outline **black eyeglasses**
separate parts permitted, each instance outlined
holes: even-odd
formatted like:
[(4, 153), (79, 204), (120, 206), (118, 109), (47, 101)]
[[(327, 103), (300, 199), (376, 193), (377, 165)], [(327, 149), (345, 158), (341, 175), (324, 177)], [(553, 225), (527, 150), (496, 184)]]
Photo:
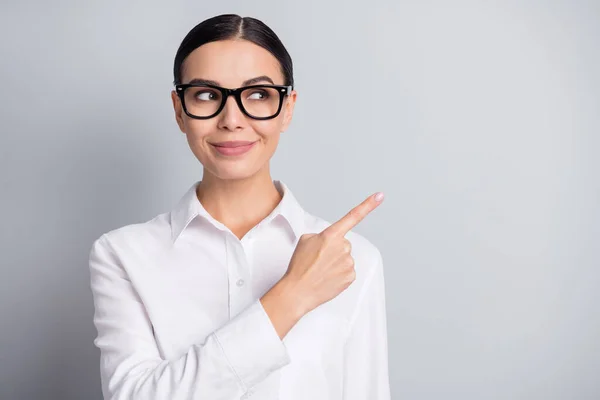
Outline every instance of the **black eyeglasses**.
[(258, 120), (267, 120), (277, 117), (281, 111), (284, 98), (292, 92), (292, 86), (276, 85), (254, 85), (231, 89), (208, 84), (175, 84), (176, 92), (181, 100), (184, 112), (191, 118), (200, 119), (211, 119), (220, 113), (224, 107), (228, 97), (233, 95), (241, 111), (250, 118)]

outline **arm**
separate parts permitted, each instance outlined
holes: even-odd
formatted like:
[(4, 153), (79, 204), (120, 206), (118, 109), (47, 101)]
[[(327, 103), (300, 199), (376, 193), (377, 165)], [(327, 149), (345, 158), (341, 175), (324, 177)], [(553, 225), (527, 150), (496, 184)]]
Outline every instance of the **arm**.
[(387, 327), (386, 316), (384, 275), (381, 254), (378, 253), (376, 264), (369, 274), (359, 297), (357, 308), (351, 320), (345, 347), (343, 390), (343, 400), (390, 400), (390, 394), (388, 367)]
[[(112, 250), (108, 238), (104, 235), (93, 244), (89, 259), (91, 286), (95, 305), (94, 323), (99, 334), (93, 343), (101, 350), (101, 376), (104, 398), (108, 400), (161, 399), (239, 399), (248, 389), (266, 378), (269, 374), (290, 362), (289, 356), (279, 334), (284, 336), (287, 331), (280, 327), (278, 333), (271, 321), (261, 301), (257, 301), (226, 324), (208, 336), (204, 344), (193, 345), (181, 358), (167, 361), (161, 358), (153, 335), (151, 323), (144, 307), (122, 266)], [(293, 323), (285, 322), (291, 327)]]

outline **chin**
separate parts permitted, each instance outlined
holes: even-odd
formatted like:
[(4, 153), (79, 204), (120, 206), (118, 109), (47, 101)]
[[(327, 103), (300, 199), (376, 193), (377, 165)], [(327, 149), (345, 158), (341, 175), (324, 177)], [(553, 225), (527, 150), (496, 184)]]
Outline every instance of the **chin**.
[(260, 169), (255, 167), (254, 165), (249, 165), (248, 163), (240, 162), (230, 162), (227, 166), (223, 165), (213, 166), (217, 168), (211, 168), (211, 173), (220, 179), (225, 180), (239, 180), (249, 178), (256, 174)]

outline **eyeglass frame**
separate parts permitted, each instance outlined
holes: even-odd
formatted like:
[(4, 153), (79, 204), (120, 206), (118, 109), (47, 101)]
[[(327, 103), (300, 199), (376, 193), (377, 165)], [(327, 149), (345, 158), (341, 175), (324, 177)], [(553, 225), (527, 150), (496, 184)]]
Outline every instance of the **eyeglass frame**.
[[(281, 113), (284, 98), (290, 95), (293, 89), (293, 85), (282, 85), (260, 84), (245, 86), (233, 89), (218, 86), (210, 84), (196, 83), (190, 83), (186, 84), (179, 84), (175, 85), (176, 92), (181, 101), (183, 109), (186, 115), (192, 118), (197, 119), (204, 120), (213, 118), (221, 112), (225, 106), (229, 96), (234, 96), (234, 97), (239, 108), (243, 114), (252, 119), (259, 120), (267, 120), (276, 118)], [(250, 115), (243, 105), (241, 97), (241, 93), (245, 90), (253, 88), (271, 88), (278, 89), (279, 97), (279, 103), (277, 111), (274, 115), (267, 117), (257, 117)], [(191, 87), (208, 87), (220, 91), (222, 95), (221, 103), (216, 112), (209, 116), (202, 117), (191, 114), (187, 109), (185, 102), (184, 95), (185, 90)]]

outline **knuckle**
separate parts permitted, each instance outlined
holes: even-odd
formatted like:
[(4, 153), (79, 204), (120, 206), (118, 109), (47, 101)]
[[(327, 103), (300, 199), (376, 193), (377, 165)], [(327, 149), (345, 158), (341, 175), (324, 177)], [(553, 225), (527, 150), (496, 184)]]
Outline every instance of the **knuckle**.
[(320, 234), (320, 237), (323, 242), (328, 243), (332, 241), (334, 237), (330, 232), (326, 231)]
[(346, 239), (344, 241), (344, 249), (345, 253), (346, 253), (350, 254), (352, 250), (352, 246), (350, 241)]
[(350, 283), (355, 281), (356, 279), (356, 271), (353, 269), (348, 275), (348, 279)]
[(344, 265), (347, 269), (354, 270), (355, 264), (355, 260), (351, 257), (346, 257), (344, 261)]

